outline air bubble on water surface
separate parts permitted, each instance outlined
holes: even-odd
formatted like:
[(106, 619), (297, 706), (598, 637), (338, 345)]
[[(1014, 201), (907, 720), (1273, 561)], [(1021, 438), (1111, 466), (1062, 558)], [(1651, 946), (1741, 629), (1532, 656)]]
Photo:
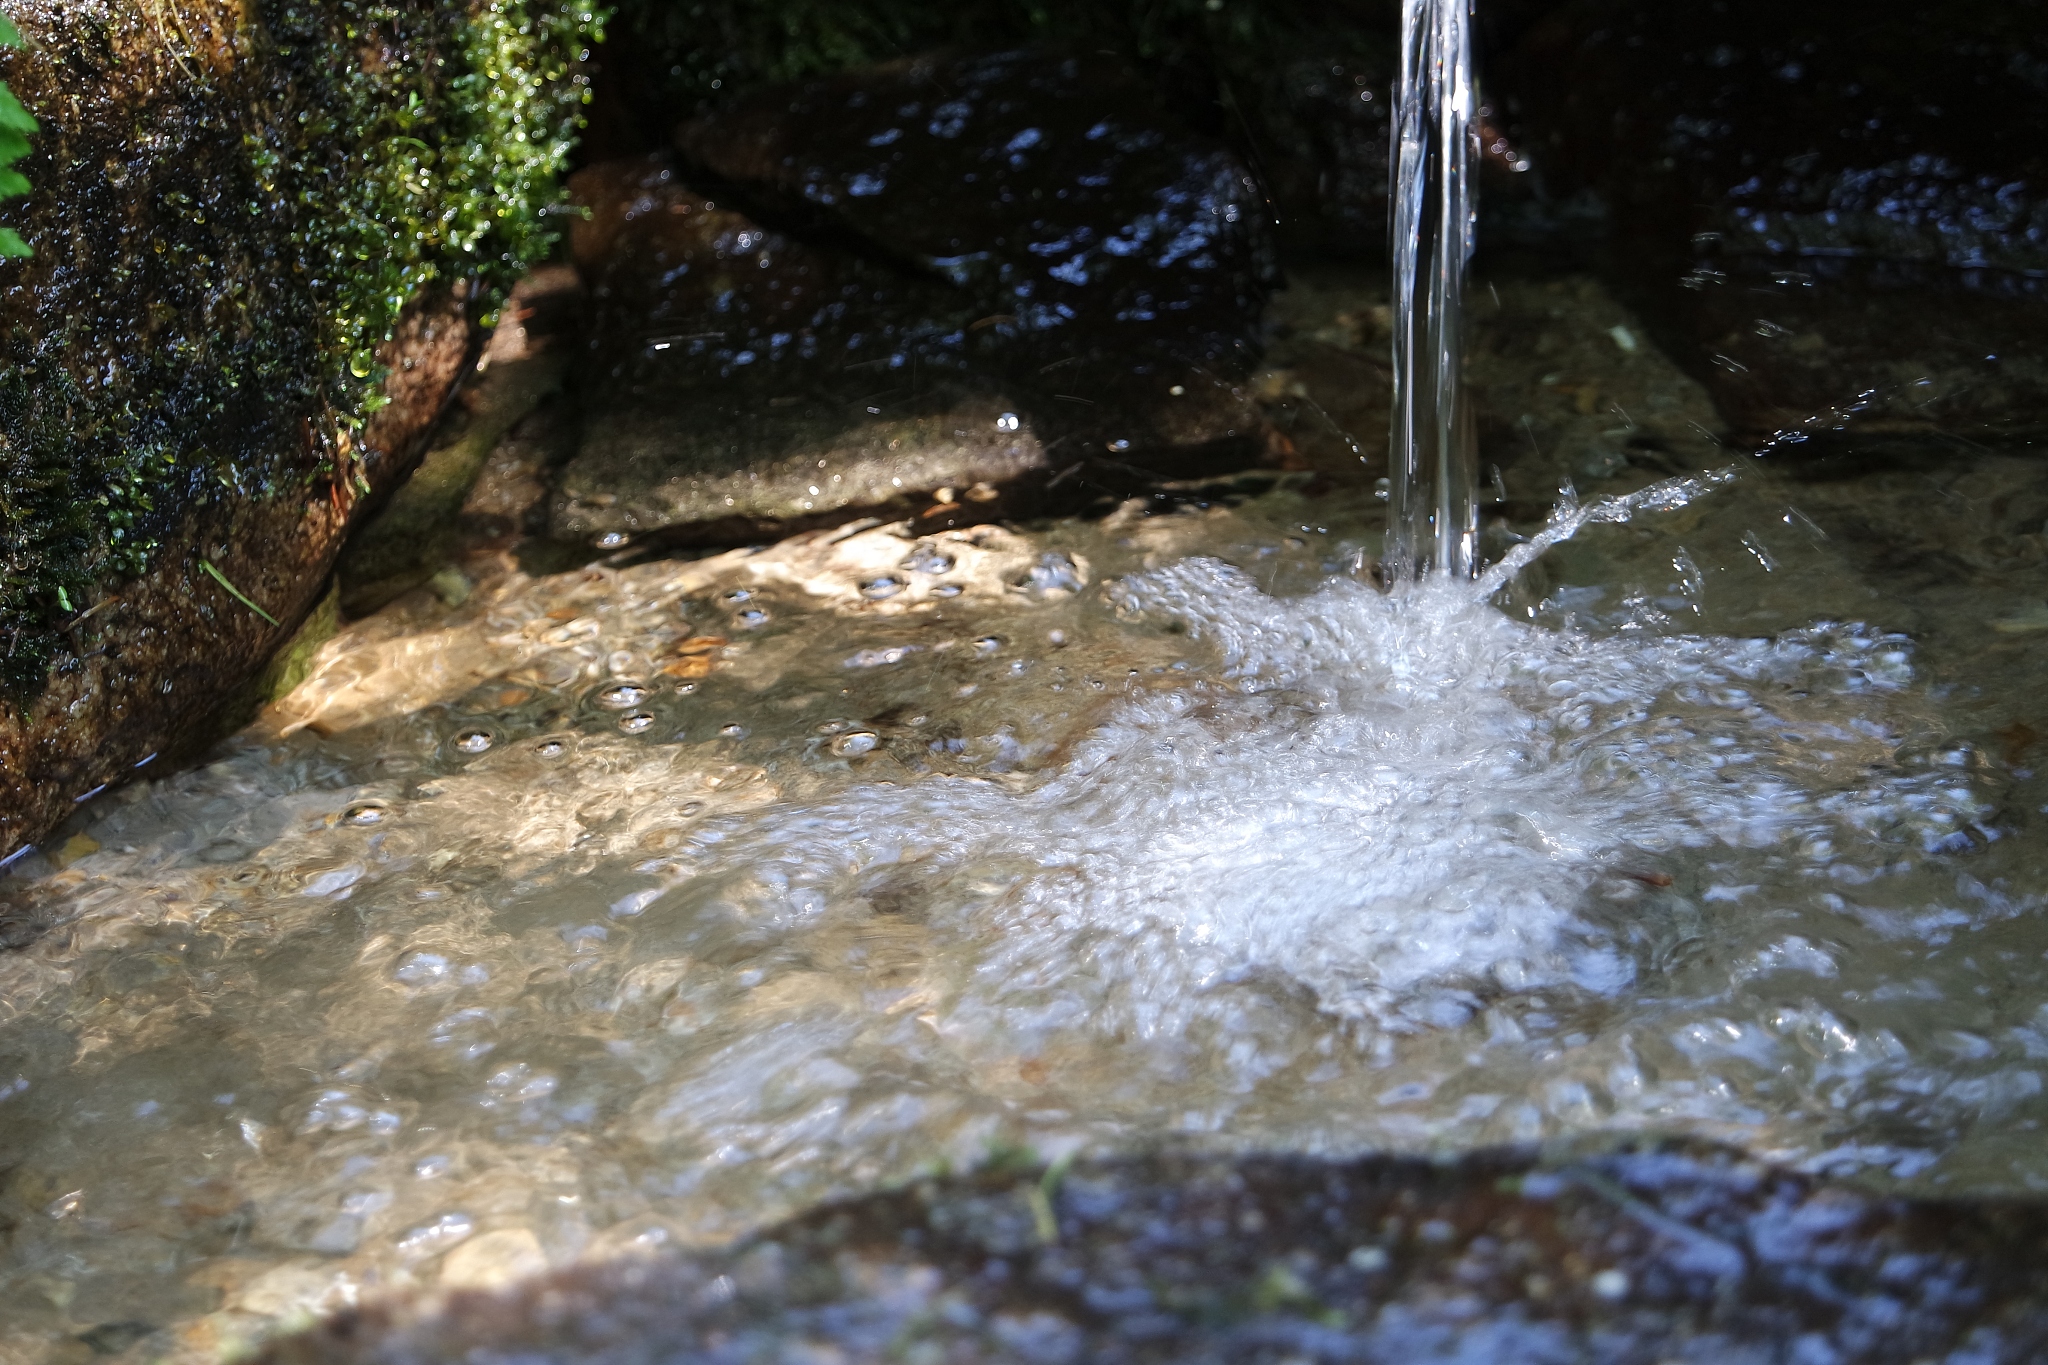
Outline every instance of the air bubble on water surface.
[(831, 748), (834, 754), (844, 757), (856, 757), (865, 755), (873, 751), (879, 743), (877, 735), (873, 731), (855, 730), (840, 736), (832, 741)]
[(859, 587), (859, 594), (868, 601), (880, 601), (893, 597), (902, 591), (906, 584), (903, 580), (892, 575), (886, 575), (863, 581)]

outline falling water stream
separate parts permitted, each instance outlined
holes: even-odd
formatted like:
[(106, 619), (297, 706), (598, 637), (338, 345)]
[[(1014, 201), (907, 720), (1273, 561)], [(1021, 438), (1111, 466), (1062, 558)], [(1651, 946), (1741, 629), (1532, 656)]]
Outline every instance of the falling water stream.
[[(1046, 1156), (1172, 1141), (1236, 1151), (1436, 1151), (1624, 1132), (1698, 1134), (1829, 1172), (1952, 1192), (2047, 1186), (2048, 930), (2033, 730), (2039, 640), (2011, 594), (2048, 589), (2024, 458), (1949, 458), (1939, 500), (1910, 467), (1803, 485), (1765, 468), (1658, 480), (1563, 504), (1482, 574), (1459, 377), (1471, 90), (1464, 4), (1412, 3), (1399, 150), (1395, 450), (1391, 505), (1295, 477), (1035, 525), (924, 533), (913, 523), (806, 534), (762, 550), (538, 574), (501, 561), (454, 607), (422, 594), (344, 630), (299, 689), (198, 766), (103, 797), (11, 878), (12, 903), (54, 927), (0, 962), (0, 1360), (72, 1360), (83, 1334), (193, 1361), (376, 1292), (480, 1284), (663, 1243), (716, 1243), (828, 1197), (1024, 1146)], [(1996, 586), (1900, 580), (1868, 546), (1962, 543), (1990, 506), (2013, 509)], [(1382, 593), (1345, 572), (1374, 551), (1422, 581)], [(1683, 379), (1648, 370), (1652, 399), (1682, 408)]]
[(1477, 135), (1477, 107), (1471, 55), (1469, 0), (1404, 0), (1400, 76), (1392, 125), (1392, 313), (1393, 407), (1389, 477), (1388, 533), (1380, 571), (1391, 582), (1431, 573), (1468, 578), (1478, 569), (1477, 475), (1470, 406), (1465, 397), (1464, 290), (1476, 219), (1470, 166)]

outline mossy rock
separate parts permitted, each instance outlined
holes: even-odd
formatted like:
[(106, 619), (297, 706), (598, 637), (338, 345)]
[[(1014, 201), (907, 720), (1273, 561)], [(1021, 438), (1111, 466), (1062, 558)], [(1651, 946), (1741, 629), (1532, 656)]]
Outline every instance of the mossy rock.
[(33, 154), (19, 164), (34, 190), (5, 213), (36, 254), (0, 264), (0, 683), (12, 703), (0, 724), (0, 854), (38, 836), (82, 794), (191, 738), (289, 636), (320, 593), (348, 525), (400, 476), (445, 402), (497, 293), (552, 246), (556, 177), (568, 155), (587, 89), (580, 65), (603, 17), (585, 0), (443, 0), (407, 5), (354, 0), (30, 0), (10, 6), (26, 45), (0, 56), (0, 75), (42, 124)]

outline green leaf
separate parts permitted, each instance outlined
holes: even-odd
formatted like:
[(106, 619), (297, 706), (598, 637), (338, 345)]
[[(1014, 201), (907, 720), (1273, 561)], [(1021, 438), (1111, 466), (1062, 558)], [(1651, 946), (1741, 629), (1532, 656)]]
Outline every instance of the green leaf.
[(20, 133), (33, 133), (39, 131), (39, 124), (25, 109), (11, 90), (4, 82), (0, 82), (0, 128), (10, 129)]
[(3, 15), (0, 15), (0, 46), (23, 46), (23, 40), (16, 26)]
[(33, 250), (14, 230), (0, 226), (0, 258), (12, 257), (17, 258), (33, 256)]
[(0, 126), (0, 165), (10, 164), (28, 154), (29, 145), (26, 139), (20, 133)]
[(10, 169), (0, 168), (0, 199), (11, 198), (29, 194), (31, 187), (26, 177), (19, 172)]

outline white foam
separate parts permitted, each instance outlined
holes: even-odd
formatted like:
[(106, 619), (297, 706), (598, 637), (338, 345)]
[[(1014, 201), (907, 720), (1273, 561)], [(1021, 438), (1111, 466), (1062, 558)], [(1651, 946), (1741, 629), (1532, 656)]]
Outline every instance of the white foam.
[(1581, 908), (1593, 883), (1650, 855), (1716, 844), (1832, 851), (1878, 829), (1895, 838), (1902, 822), (1934, 841), (1974, 815), (1973, 797), (1954, 781), (1867, 777), (1870, 757), (1897, 744), (1874, 702), (1909, 679), (1903, 642), (1856, 627), (1821, 626), (1770, 641), (1562, 632), (1514, 621), (1477, 599), (1473, 586), (1435, 584), (1392, 595), (1340, 580), (1295, 601), (1266, 596), (1238, 569), (1197, 558), (1112, 586), (1122, 612), (1179, 628), (1222, 655), (1222, 679), (1129, 696), (1054, 776), (1028, 791), (957, 778), (861, 788), (822, 805), (753, 817), (704, 846), (694, 873), (772, 868), (793, 912), (875, 884), (879, 873), (934, 892), (935, 918), (990, 939), (975, 986), (955, 1002), (966, 1011), (997, 1007), (1017, 1026), (1075, 1024), (1160, 1037), (1188, 1028), (1210, 983), (1266, 973), (1307, 988), (1324, 1011), (1401, 1027), (1455, 1020), (1474, 989), (1568, 986), (1607, 995), (1630, 984), (1635, 964)]

